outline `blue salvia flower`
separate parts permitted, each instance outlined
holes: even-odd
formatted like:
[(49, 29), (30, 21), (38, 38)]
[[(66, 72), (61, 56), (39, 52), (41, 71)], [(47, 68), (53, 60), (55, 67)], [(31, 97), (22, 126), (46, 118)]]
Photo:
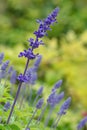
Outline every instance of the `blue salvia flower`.
[(44, 101), (42, 97), (41, 100), (40, 98), (36, 105), (36, 109), (33, 114), (29, 122), (28, 123), (26, 128), (24, 129), (26, 130), (29, 126), (36, 113), (39, 108), (40, 110), (42, 106)]
[(8, 66), (10, 61), (8, 60), (2, 64), (1, 69), (3, 71), (5, 71), (6, 70)]
[(7, 77), (6, 76), (6, 71), (1, 71), (0, 74), (0, 79)]
[(38, 55), (34, 64), (34, 66), (38, 68), (40, 63), (42, 59), (42, 55)]
[(26, 130), (30, 130), (30, 128), (26, 128)]
[(40, 96), (42, 94), (43, 90), (43, 86), (42, 86), (38, 89), (37, 94), (38, 95)]
[(50, 15), (49, 14), (47, 18), (42, 21), (43, 20), (37, 20), (37, 21), (40, 25), (39, 24), (39, 29), (33, 33), (35, 34), (37, 38), (41, 38), (46, 35), (47, 35), (47, 30), (50, 30), (50, 25), (52, 25), (55, 21), (56, 23), (56, 16), (58, 15), (59, 9), (60, 8), (57, 8), (54, 10), (53, 11)]
[[(19, 57), (23, 57), (23, 56), (27, 58), (28, 58), (28, 63), (29, 61), (29, 60), (37, 58), (35, 57), (39, 55), (38, 54), (34, 54), (33, 51), (34, 49), (39, 47), (40, 44), (43, 44), (42, 40), (39, 40), (39, 38), (42, 38), (45, 34), (46, 36), (46, 31), (49, 30), (50, 26), (51, 25), (56, 22), (56, 18), (59, 11), (59, 8), (57, 8), (54, 10), (53, 11), (50, 15), (49, 14), (47, 18), (42, 21), (40, 20), (38, 20), (39, 24), (40, 24), (38, 30), (33, 33), (36, 35), (36, 39), (35, 40), (32, 38), (31, 38), (28, 40), (30, 44), (31, 48), (28, 48), (28, 50), (24, 50), (24, 52), (20, 52)], [(20, 78), (18, 78), (19, 81), (23, 81), (23, 76), (21, 74)], [(20, 79), (21, 77), (22, 79)], [(28, 67), (28, 64), (27, 65)]]
[(38, 20), (36, 21), (40, 24), (38, 30), (34, 32), (34, 33), (36, 37), (35, 41), (33, 38), (31, 38), (28, 40), (30, 44), (28, 44), (32, 47), (27, 49), (29, 50), (24, 50), (24, 52), (20, 52), (19, 57), (24, 57), (22, 56), (29, 58), (30, 59), (34, 59), (37, 55), (36, 53), (36, 56), (33, 52), (33, 48), (34, 49), (39, 47), (39, 45), (43, 45), (43, 41), (38, 39), (43, 37), (47, 34), (47, 30), (49, 30), (51, 25), (56, 22), (56, 18), (59, 11), (59, 8), (57, 8), (54, 10), (53, 11), (50, 15), (49, 14), (47, 18), (42, 21), (43, 20)]
[(56, 93), (56, 91), (54, 91), (48, 96), (47, 101), (47, 103), (42, 110), (42, 111), (36, 122), (36, 124), (40, 122), (46, 109), (48, 105), (48, 104), (52, 107), (53, 107), (55, 103), (54, 104), (55, 100), (54, 100)]
[(41, 108), (43, 104), (43, 100), (44, 101), (42, 97), (41, 100), (40, 98), (36, 105), (37, 110), (38, 109), (42, 109)]
[(45, 121), (45, 128), (47, 126), (51, 115), (52, 115), (53, 110), (56, 105), (60, 103), (59, 102), (63, 99), (64, 95), (64, 92), (62, 92), (59, 94), (52, 93), (48, 98), (48, 100), (47, 100), (51, 107), (48, 115)]
[(80, 130), (86, 125), (87, 121), (87, 116), (83, 118), (80, 122), (77, 127), (77, 130)]
[(18, 98), (18, 96), (20, 92), (21, 87), (23, 82), (27, 82), (27, 79), (25, 75), (29, 64), (29, 61), (36, 58), (37, 55), (38, 57), (38, 54), (34, 54), (33, 51), (34, 49), (39, 47), (40, 44), (42, 44), (44, 43), (40, 40), (38, 39), (41, 38), (48, 33), (45, 32), (50, 29), (50, 25), (54, 25), (52, 24), (56, 22), (56, 18), (58, 14), (59, 10), (59, 8), (55, 8), (57, 9), (54, 9), (52, 13), (49, 15), (48, 16), (46, 19), (38, 23), (40, 24), (38, 30), (34, 32), (35, 36), (36, 36), (35, 40), (33, 40), (30, 38), (32, 40), (29, 40), (30, 44), (30, 47), (26, 50), (25, 50), (22, 52), (20, 52), (19, 57), (23, 57), (23, 55), (26, 59), (27, 57), (27, 61), (25, 66), (24, 73), (19, 75), (17, 79), (20, 81), (18, 89), (13, 103), (10, 113), (7, 120), (7, 125), (9, 122), (14, 109), (14, 107)]
[(57, 113), (60, 115), (66, 114), (66, 112), (70, 105), (71, 101), (71, 97), (70, 97), (66, 100), (65, 101), (62, 105), (59, 112)]
[(29, 68), (26, 72), (25, 77), (26, 75), (27, 83), (34, 85), (32, 84), (35, 84), (35, 82), (37, 79), (37, 74), (34, 69), (35, 68)]
[(27, 82), (27, 77), (21, 73), (17, 78), (20, 82)]
[(0, 53), (0, 64), (2, 64), (2, 60), (4, 59), (4, 53)]
[(56, 96), (56, 91), (53, 91), (48, 97), (47, 102), (50, 106), (54, 106), (54, 105), (56, 102), (55, 98)]
[(62, 84), (62, 80), (60, 80), (56, 83), (55, 84), (52, 90), (53, 92), (56, 88), (57, 90)]
[(59, 111), (57, 116), (51, 127), (52, 128), (54, 128), (54, 130), (57, 126), (60, 120), (62, 115), (66, 114), (66, 112), (70, 105), (71, 101), (71, 97), (67, 98), (60, 108), (60, 111)]
[(10, 66), (8, 70), (8, 74), (10, 74), (13, 70), (13, 66)]
[(3, 109), (4, 111), (8, 111), (8, 108), (9, 110), (11, 105), (10, 102), (6, 102), (6, 104), (5, 104)]
[(34, 48), (32, 49), (38, 48), (40, 44), (41, 45), (45, 45), (44, 44), (42, 40), (38, 40), (38, 37), (35, 42), (33, 38), (31, 38), (27, 41), (31, 44), (28, 44)]
[(12, 72), (10, 79), (11, 84), (15, 84), (16, 82), (17, 75), (15, 70), (13, 71)]
[(29, 59), (35, 59), (36, 56), (38, 56), (34, 54), (31, 48), (27, 49), (29, 50), (24, 50), (24, 52), (19, 52), (21, 53), (17, 56), (22, 57), (23, 57), (23, 56)]
[(57, 105), (64, 97), (64, 92), (61, 92), (61, 93), (57, 95), (55, 100), (57, 101), (55, 101)]
[(34, 105), (40, 95), (42, 94), (43, 90), (43, 86), (42, 86), (38, 89), (36, 97), (33, 103), (33, 105)]

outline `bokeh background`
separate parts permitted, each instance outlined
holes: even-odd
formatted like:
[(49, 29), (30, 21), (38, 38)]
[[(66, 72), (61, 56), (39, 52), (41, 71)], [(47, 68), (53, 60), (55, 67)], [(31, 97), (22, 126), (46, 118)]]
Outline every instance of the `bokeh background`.
[(59, 79), (63, 79), (63, 84), (61, 88), (61, 92), (63, 90), (65, 91), (65, 95), (66, 97), (71, 96), (72, 98), (72, 102), (71, 106), (70, 111), (67, 115), (63, 121), (61, 121), (59, 126), (60, 130), (64, 129), (65, 130), (66, 126), (68, 126), (70, 130), (74, 130), (79, 119), (83, 118), (82, 117), (87, 115), (87, 0), (0, 0), (0, 52), (4, 52), (5, 54), (5, 60), (10, 59), (12, 66), (13, 64), (18, 73), (23, 71), (23, 70), (25, 63), (25, 59), (18, 59), (18, 56), (19, 52), (28, 47), (28, 44), (27, 39), (31, 37), (33, 37), (33, 33), (37, 28), (38, 26), (36, 22), (36, 19), (42, 19), (46, 17), (55, 7), (59, 7), (60, 11), (57, 20), (58, 18), (58, 24), (56, 24), (52, 27), (52, 31), (48, 32), (48, 36), (43, 39), (45, 46), (41, 46), (37, 51), (44, 56), (43, 57), (43, 58), (38, 71), (38, 80), (37, 82), (38, 86), (42, 84), (45, 88), (46, 92), (43, 94), (47, 95), (50, 87), (51, 89), (55, 82), (59, 80)]

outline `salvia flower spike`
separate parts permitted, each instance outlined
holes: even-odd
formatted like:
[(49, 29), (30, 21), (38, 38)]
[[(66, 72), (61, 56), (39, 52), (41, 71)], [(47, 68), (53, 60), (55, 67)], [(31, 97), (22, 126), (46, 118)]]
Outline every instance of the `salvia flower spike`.
[(61, 87), (63, 81), (62, 80), (58, 80), (60, 81), (56, 82), (52, 90), (53, 91)]
[(42, 93), (43, 91), (43, 86), (42, 86), (38, 89), (36, 97), (34, 100), (33, 105), (34, 105), (38, 98)]
[(22, 84), (23, 82), (27, 82), (27, 77), (25, 76), (29, 63), (30, 60), (35, 59), (38, 55), (39, 54), (34, 54), (33, 50), (35, 50), (33, 49), (40, 47), (38, 46), (43, 44), (42, 40), (38, 39), (44, 37), (46, 34), (47, 36), (47, 30), (49, 30), (51, 25), (53, 25), (53, 23), (57, 22), (56, 18), (58, 14), (59, 10), (59, 8), (55, 8), (57, 9), (54, 9), (52, 13), (50, 15), (49, 14), (47, 18), (42, 21), (40, 20), (38, 21), (39, 25), (39, 26), (38, 30), (34, 32), (34, 33), (36, 37), (36, 38), (35, 40), (31, 38), (30, 37), (29, 44), (30, 42), (30, 47), (26, 50), (25, 50), (22, 52), (20, 52), (19, 57), (23, 57), (23, 55), (26, 59), (27, 57), (27, 61), (25, 66), (24, 73), (19, 75), (18, 78), (19, 82), (19, 86), (14, 100), (10, 113), (7, 120), (7, 125), (9, 122), (14, 109), (14, 107), (18, 98)]
[(60, 109), (55, 120), (52, 125), (51, 128), (56, 128), (59, 122), (62, 115), (66, 114), (66, 112), (70, 105), (71, 101), (71, 97), (70, 97), (66, 99), (60, 108)]
[(4, 53), (0, 53), (0, 63), (1, 65), (4, 58)]
[(3, 109), (4, 111), (8, 111), (8, 108), (9, 110), (11, 105), (10, 102), (6, 102)]
[(62, 105), (59, 112), (57, 113), (60, 115), (66, 114), (66, 112), (70, 105), (71, 101), (71, 97), (69, 97), (69, 99), (68, 97), (66, 101), (65, 99), (65, 101)]
[(40, 110), (43, 104), (43, 100), (44, 101), (42, 97), (41, 100), (40, 98), (36, 105), (36, 108), (30, 120), (29, 121), (25, 130), (29, 127), (30, 124), (36, 113), (39, 108)]
[(15, 84), (16, 82), (17, 75), (15, 70), (13, 71), (12, 72), (10, 79), (11, 84)]
[(3, 71), (5, 71), (6, 70), (8, 66), (10, 61), (8, 60), (2, 64), (1, 69)]
[(83, 118), (80, 122), (77, 127), (77, 130), (80, 130), (86, 125), (87, 121), (87, 116)]

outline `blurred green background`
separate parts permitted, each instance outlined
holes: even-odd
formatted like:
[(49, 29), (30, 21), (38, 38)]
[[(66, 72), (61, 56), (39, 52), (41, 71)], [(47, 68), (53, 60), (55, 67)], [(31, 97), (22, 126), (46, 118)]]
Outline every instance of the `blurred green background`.
[[(55, 7), (59, 7), (60, 11), (58, 17), (58, 24), (57, 24), (53, 27), (51, 32), (48, 32), (48, 37), (46, 37), (42, 40), (45, 42), (45, 46), (40, 46), (40, 48), (36, 50), (38, 52), (43, 55), (42, 64), (41, 62), (40, 67), (38, 71), (38, 79), (37, 84), (42, 84), (44, 85), (46, 90), (45, 94), (47, 95), (49, 90), (54, 84), (57, 80), (62, 79), (63, 79), (63, 84), (61, 88), (61, 92), (63, 89), (65, 92), (66, 97), (69, 96), (73, 97), (72, 98), (72, 102), (71, 109), (74, 113), (79, 113), (79, 117), (85, 115), (82, 113), (86, 113), (87, 109), (87, 100), (86, 102), (87, 94), (87, 0), (32, 0), (0, 0), (0, 52), (4, 52), (5, 54), (5, 59), (9, 59), (11, 60), (11, 64), (14, 64), (15, 68), (18, 72), (23, 72), (23, 70), (25, 63), (25, 59), (18, 59), (18, 55), (20, 51), (21, 51), (28, 46), (28, 42), (27, 41), (28, 38), (33, 37), (33, 33), (37, 28), (38, 26), (36, 22), (36, 19), (42, 19), (46, 17)], [(73, 116), (72, 122), (77, 117), (73, 113), (74, 118)], [(70, 119), (68, 119), (69, 123)]]

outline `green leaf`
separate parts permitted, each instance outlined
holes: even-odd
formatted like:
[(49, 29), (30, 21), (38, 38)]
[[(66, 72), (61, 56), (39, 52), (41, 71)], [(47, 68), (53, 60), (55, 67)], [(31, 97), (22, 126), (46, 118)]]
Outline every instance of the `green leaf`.
[(13, 124), (11, 125), (10, 126), (11, 130), (20, 130), (20, 129), (17, 125)]

